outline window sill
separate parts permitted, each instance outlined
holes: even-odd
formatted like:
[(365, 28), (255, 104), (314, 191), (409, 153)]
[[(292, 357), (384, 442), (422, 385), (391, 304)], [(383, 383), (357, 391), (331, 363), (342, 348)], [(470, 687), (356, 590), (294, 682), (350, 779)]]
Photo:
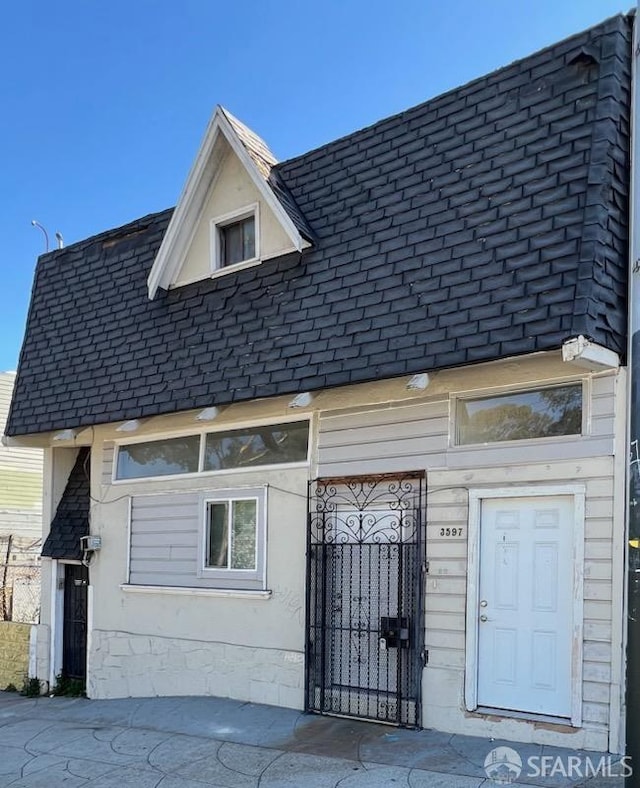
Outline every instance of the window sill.
[[(194, 472), (178, 474), (170, 474), (154, 476), (143, 476), (127, 478), (112, 478), (110, 484), (115, 485), (135, 484), (141, 482), (162, 482), (180, 480), (200, 480), (204, 483), (208, 478), (218, 476), (222, 477), (226, 475), (258, 473), (309, 467), (309, 459), (294, 462), (245, 467), (227, 468), (216, 470), (205, 470)], [(232, 485), (236, 488), (241, 489), (238, 485)]]
[(249, 599), (266, 599), (270, 598), (272, 594), (272, 590), (231, 589), (188, 587), (183, 587), (125, 584), (120, 585), (121, 590), (128, 593), (142, 593), (163, 594), (196, 596), (219, 597), (227, 597)]
[(461, 452), (472, 450), (505, 449), (506, 448), (524, 448), (536, 446), (541, 446), (573, 442), (579, 440), (592, 437), (592, 435), (585, 432), (566, 435), (527, 438), (508, 440), (467, 443), (450, 443), (449, 448), (450, 451)]
[(231, 273), (260, 265), (262, 261), (260, 258), (253, 258), (248, 260), (243, 261), (230, 265), (217, 267), (210, 275), (210, 278), (214, 279)]

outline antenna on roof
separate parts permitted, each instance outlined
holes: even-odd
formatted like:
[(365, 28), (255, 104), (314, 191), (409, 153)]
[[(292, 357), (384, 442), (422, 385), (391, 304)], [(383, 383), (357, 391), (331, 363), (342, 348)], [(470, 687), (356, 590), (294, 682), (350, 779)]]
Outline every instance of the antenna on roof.
[(58, 231), (56, 231), (55, 236), (56, 239), (58, 244), (58, 249), (62, 249), (64, 246), (64, 240), (62, 234)]
[(45, 239), (45, 253), (49, 251), (49, 237), (47, 231), (37, 220), (33, 219), (31, 221), (31, 225), (41, 230), (44, 235)]

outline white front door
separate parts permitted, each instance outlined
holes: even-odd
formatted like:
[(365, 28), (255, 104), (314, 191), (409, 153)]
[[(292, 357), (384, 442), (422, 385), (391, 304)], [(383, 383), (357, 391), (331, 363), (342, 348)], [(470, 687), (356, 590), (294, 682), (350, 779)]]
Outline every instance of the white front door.
[(479, 706), (571, 718), (571, 686), (574, 566), (573, 546), (574, 498), (569, 495), (508, 498), (485, 498), (481, 499), (478, 602), (477, 611), (478, 627), (477, 702)]

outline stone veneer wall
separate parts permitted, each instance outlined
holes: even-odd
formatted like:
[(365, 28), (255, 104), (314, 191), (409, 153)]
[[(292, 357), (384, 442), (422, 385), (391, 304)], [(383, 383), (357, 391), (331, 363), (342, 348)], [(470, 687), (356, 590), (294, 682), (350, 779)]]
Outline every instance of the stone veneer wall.
[(0, 621), (0, 690), (11, 684), (15, 685), (19, 690), (22, 686), (28, 673), (29, 655), (29, 644), (31, 625), (27, 624), (5, 621)]
[(114, 631), (99, 631), (93, 630), (87, 692), (90, 698), (100, 698), (196, 695), (225, 697), (298, 709), (303, 708), (304, 694), (304, 659), (302, 653), (277, 649), (257, 648), (222, 643), (131, 634)]

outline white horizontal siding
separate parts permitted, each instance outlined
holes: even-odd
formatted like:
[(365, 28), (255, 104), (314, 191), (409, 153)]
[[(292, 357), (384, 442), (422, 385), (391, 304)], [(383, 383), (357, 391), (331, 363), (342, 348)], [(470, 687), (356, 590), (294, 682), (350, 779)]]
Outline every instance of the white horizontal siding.
[(444, 464), (447, 447), (448, 417), (448, 401), (397, 407), (387, 407), (366, 412), (321, 416), (318, 449), (318, 476), (333, 476), (400, 471), (410, 471)]
[[(429, 566), (426, 588), (426, 645), (429, 651), (431, 666), (450, 667), (454, 665), (464, 666), (465, 631), (463, 614), (466, 608), (468, 499), (468, 487), (492, 487), (501, 488), (518, 485), (580, 483), (586, 486), (584, 585), (584, 637), (583, 718), (586, 724), (599, 725), (608, 720), (612, 656), (611, 635), (613, 492), (613, 458), (605, 457), (582, 461), (578, 464), (570, 461), (479, 469), (472, 471), (441, 471), (429, 475), (427, 546)], [(442, 527), (459, 527), (463, 533), (462, 538), (439, 537)]]
[[(41, 535), (42, 525), (43, 450), (18, 447), (8, 447), (0, 445), (0, 533), (30, 536)], [(15, 379), (15, 373), (0, 373), (0, 434), (4, 433)]]
[(131, 506), (130, 559), (130, 582), (134, 584), (167, 586), (206, 587), (212, 585), (210, 581), (197, 577), (198, 561), (199, 496), (196, 491), (158, 495), (133, 496)]
[(132, 496), (129, 553), (129, 582), (134, 585), (171, 586), (190, 588), (220, 588), (223, 582), (219, 577), (199, 577), (199, 529), (204, 527), (200, 515), (200, 491), (190, 491), (153, 495)]
[(5, 469), (16, 469), (42, 476), (43, 464), (43, 450), (28, 448), (0, 446), (0, 470)]
[(112, 442), (106, 442), (103, 444), (102, 461), (102, 466), (101, 481), (103, 485), (109, 485), (112, 481), (113, 465), (115, 458), (115, 444)]
[(611, 437), (614, 433), (615, 405), (616, 387), (622, 384), (622, 379), (610, 375), (604, 377), (594, 378), (591, 383), (591, 399), (590, 403), (591, 425), (591, 435), (598, 437)]
[[(0, 469), (13, 469), (23, 472), (37, 474), (42, 478), (43, 466), (43, 450), (18, 447), (7, 447), (0, 444)], [(0, 435), (4, 433), (12, 396), (15, 378), (15, 373), (2, 372), (0, 376)]]
[[(429, 666), (465, 671), (465, 623), (467, 583), (468, 489), (474, 487), (501, 487), (543, 484), (581, 483), (586, 486), (584, 585), (584, 642), (583, 717), (585, 724), (600, 727), (608, 722), (612, 655), (611, 631), (612, 611), (612, 579), (614, 418), (617, 377), (594, 378), (590, 384), (591, 399), (585, 404), (589, 427), (585, 436), (460, 447), (450, 446), (449, 401), (380, 408), (359, 412), (321, 415), (319, 423), (318, 476), (336, 476), (426, 469), (428, 482), (427, 555), (429, 562), (425, 599), (426, 646), (429, 652)], [(461, 528), (462, 537), (440, 536), (440, 528)]]

